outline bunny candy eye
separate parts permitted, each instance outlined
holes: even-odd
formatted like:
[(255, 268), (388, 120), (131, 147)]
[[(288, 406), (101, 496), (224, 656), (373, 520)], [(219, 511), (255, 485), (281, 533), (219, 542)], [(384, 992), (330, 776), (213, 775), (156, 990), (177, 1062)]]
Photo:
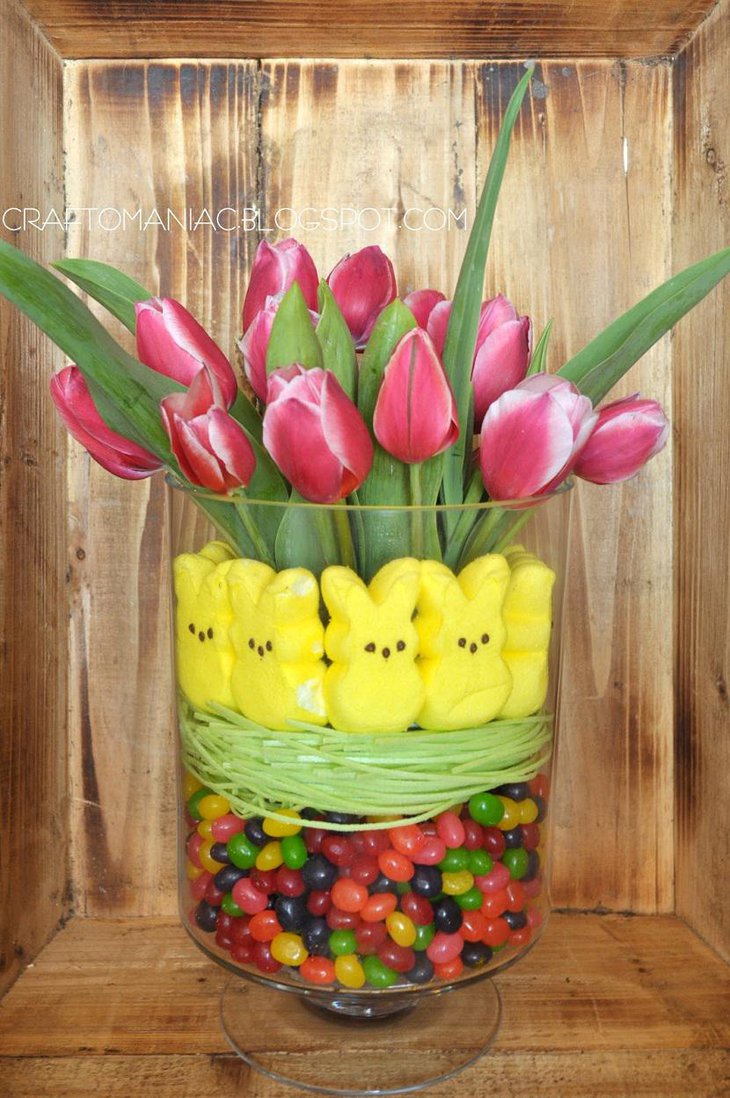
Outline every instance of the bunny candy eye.
[(213, 639), (214, 634), (213, 630), (210, 626), (207, 631), (207, 635), (209, 639)]
[(489, 643), (489, 634), (485, 633), (481, 635), (481, 642), (484, 646), (485, 645)]
[(458, 639), (458, 643), (459, 647), (464, 648), (466, 647), (467, 642), (465, 637), (461, 637)]
[(401, 652), (405, 650), (406, 646), (406, 644), (403, 640), (399, 640), (397, 643), (397, 651)]
[(195, 635), (196, 631), (194, 623), (191, 622), (188, 626), (188, 629), (191, 634)]
[(372, 653), (376, 651), (376, 646), (374, 642), (370, 642), (363, 647), (366, 652)]

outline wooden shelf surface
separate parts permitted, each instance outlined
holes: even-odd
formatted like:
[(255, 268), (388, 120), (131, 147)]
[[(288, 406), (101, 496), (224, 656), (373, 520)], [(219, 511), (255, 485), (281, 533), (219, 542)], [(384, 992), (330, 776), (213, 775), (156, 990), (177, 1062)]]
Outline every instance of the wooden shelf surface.
[[(544, 937), (531, 954), (499, 978), (505, 1011), (501, 1031), (492, 1053), (452, 1081), (426, 1091), (435, 1098), (454, 1098), (462, 1094), (516, 1096), (559, 1094), (561, 1098), (624, 1095), (720, 1096), (730, 1092), (730, 974), (726, 965), (680, 920), (669, 916), (573, 915), (553, 915)], [(218, 997), (227, 975), (197, 951), (178, 924), (165, 919), (107, 920), (75, 919), (51, 942), (0, 1003), (0, 1093), (15, 1097), (119, 1095), (162, 1098), (199, 1095), (287, 1098), (297, 1092), (252, 1071), (228, 1051), (218, 1024)], [(263, 1045), (275, 1037), (282, 1010), (302, 1009), (286, 995), (270, 993), (270, 1015), (256, 1018), (252, 1038)], [(290, 1044), (271, 1053), (271, 1067), (306, 1053)], [(318, 1051), (323, 1071), (337, 1070), (337, 1048)], [(466, 1046), (480, 1035), (457, 1034)], [(422, 1055), (438, 1056), (425, 1042)]]

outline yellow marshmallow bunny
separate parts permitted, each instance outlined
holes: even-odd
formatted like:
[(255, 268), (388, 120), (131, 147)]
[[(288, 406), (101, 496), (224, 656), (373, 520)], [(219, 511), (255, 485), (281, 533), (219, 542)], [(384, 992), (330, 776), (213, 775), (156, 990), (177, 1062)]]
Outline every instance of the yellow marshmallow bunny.
[(552, 611), (552, 590), (556, 574), (545, 564), (521, 546), (514, 546), (504, 552), (510, 567), (510, 578), (503, 606), (503, 616), (506, 629), (506, 639), (502, 656), (512, 675), (513, 684), (512, 689), (498, 716), (508, 718), (521, 718), (537, 712), (545, 700), (548, 683), (548, 649), (550, 640)]
[(198, 553), (180, 554), (173, 562), (174, 587), (177, 601), (175, 616), (177, 673), (181, 689), (192, 704), (198, 708), (207, 710), (211, 701), (231, 708), (235, 706), (230, 682), (235, 657), (228, 633), (233, 620), (226, 575), (232, 561), (232, 553), (222, 542), (211, 542)]

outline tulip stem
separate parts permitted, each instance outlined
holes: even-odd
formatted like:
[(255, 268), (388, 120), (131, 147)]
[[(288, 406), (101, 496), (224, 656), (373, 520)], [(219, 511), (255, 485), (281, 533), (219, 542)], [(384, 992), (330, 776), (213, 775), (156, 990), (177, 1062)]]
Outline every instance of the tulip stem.
[(355, 570), (356, 565), (352, 535), (348, 515), (347, 508), (343, 506), (333, 508), (334, 523), (340, 552), (340, 563)]
[(263, 539), (254, 521), (251, 516), (247, 502), (244, 499), (242, 503), (236, 502), (236, 511), (247, 534), (255, 550), (257, 559), (272, 566), (274, 563), (268, 548)]
[(411, 504), (414, 509), (412, 516), (411, 529), (412, 553), (418, 560), (423, 557), (424, 549), (423, 513), (420, 509), (422, 505), (422, 481), (421, 477), (422, 463), (414, 463), (409, 465), (410, 492)]

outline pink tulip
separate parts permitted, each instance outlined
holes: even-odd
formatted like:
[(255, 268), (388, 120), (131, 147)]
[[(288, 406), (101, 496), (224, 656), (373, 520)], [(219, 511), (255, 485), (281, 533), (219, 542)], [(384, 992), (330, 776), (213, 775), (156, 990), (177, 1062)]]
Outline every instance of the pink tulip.
[(393, 301), (397, 295), (396, 278), (391, 262), (378, 246), (369, 246), (340, 260), (328, 277), (327, 281), (348, 326), (358, 349), (364, 348), (378, 317), (385, 307)]
[(175, 393), (161, 400), (162, 421), (170, 439), (173, 452), (185, 477), (192, 483), (218, 493), (226, 493), (236, 487), (248, 485), (254, 472), (256, 461), (250, 441), (240, 424), (227, 413), (216, 377), (209, 368), (204, 367), (197, 373), (187, 393)]
[(638, 393), (606, 405), (598, 410), (598, 420), (574, 467), (575, 475), (599, 484), (616, 483), (634, 476), (644, 464), (665, 446), (669, 433), (669, 423), (659, 403), (650, 399), (641, 399)]
[(162, 468), (162, 463), (153, 455), (140, 446), (111, 430), (103, 420), (95, 406), (81, 371), (74, 365), (69, 365), (50, 379), (50, 393), (56, 407), (71, 435), (86, 448), (92, 458), (108, 471), (122, 478), (131, 480), (146, 478)]
[(227, 408), (236, 398), (237, 385), (235, 376), (228, 360), (212, 339), (185, 307), (173, 299), (152, 299), (135, 303), (137, 351), (139, 359), (152, 369), (188, 387), (203, 366), (209, 367), (216, 378)]
[[(239, 344), (243, 356), (245, 373), (255, 393), (260, 400), (265, 401), (267, 386), (266, 355), (275, 317), (284, 294), (279, 294), (274, 297), (268, 297), (264, 308), (254, 317)], [(309, 310), (314, 327), (320, 318), (317, 313)]]
[(503, 393), (517, 386), (524, 378), (530, 361), (531, 341), (531, 322), (527, 316), (519, 317), (513, 305), (502, 294), (483, 304), (477, 335), (475, 355), (472, 370), (472, 380), (474, 389), (475, 421), (481, 423), (488, 408)]
[(481, 427), (480, 462), (484, 483), (491, 498), (499, 500), (518, 499), (547, 492), (558, 486), (570, 473), (598, 418), (588, 398), (581, 395), (571, 383), (556, 376), (536, 374), (500, 396), (488, 409)]
[(267, 405), (263, 421), (263, 443), (294, 488), (305, 498), (316, 503), (333, 503), (345, 497), (365, 480), (372, 465), (373, 445), (365, 423), (358, 410), (342, 389), (333, 373), (319, 368), (308, 369), (297, 364), (273, 371), (268, 378)]
[(426, 289), (412, 292), (404, 299), (404, 303), (411, 310), (419, 327), (427, 331), (440, 358), (443, 354), (446, 333), (452, 306), (452, 301), (446, 299), (444, 294), (435, 290)]
[(399, 460), (411, 464), (420, 463), (440, 453), (455, 442), (459, 435), (458, 416), (454, 395), (438, 355), (428, 334), (417, 327), (402, 337), (385, 369), (374, 412), (373, 426), (376, 437), (383, 448)]
[(293, 283), (297, 282), (310, 309), (317, 309), (318, 274), (314, 262), (306, 248), (291, 237), (272, 246), (265, 240), (258, 245), (243, 308), (243, 332), (247, 330), (257, 313), (265, 307), (267, 298), (287, 291)]

